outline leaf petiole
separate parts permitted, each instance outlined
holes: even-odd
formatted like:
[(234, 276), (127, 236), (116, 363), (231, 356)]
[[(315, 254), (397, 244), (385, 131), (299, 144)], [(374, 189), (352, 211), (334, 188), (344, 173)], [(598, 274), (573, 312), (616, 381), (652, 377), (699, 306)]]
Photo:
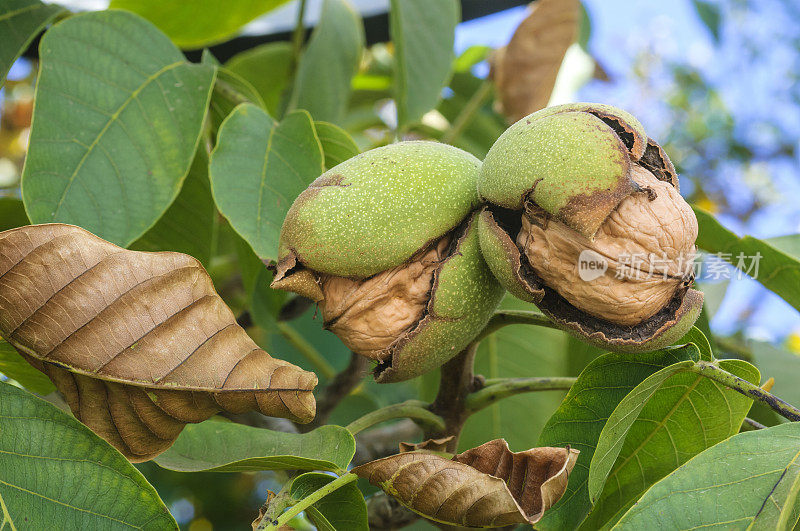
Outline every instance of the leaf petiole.
[[(277, 530), (285, 525), (304, 510), (334, 491), (358, 479), (358, 476), (352, 473), (346, 473), (327, 484), (296, 503), (292, 508), (285, 512), (279, 517), (267, 526), (263, 528), (266, 531)], [(264, 523), (263, 519), (259, 526)]]

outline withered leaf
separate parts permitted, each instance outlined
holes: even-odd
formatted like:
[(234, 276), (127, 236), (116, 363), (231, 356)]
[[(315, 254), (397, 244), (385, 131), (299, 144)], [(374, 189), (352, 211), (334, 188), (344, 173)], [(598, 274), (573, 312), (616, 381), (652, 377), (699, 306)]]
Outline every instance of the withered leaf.
[(455, 436), (450, 436), (442, 438), (436, 439), (431, 439), (418, 443), (399, 442), (399, 448), (400, 452), (407, 452), (421, 450), (425, 450), (431, 452), (445, 452), (448, 444)]
[(222, 410), (235, 413), (256, 409), (267, 415), (308, 422), (315, 416), (315, 403), (312, 392), (317, 376), (263, 352), (236, 322), (235, 317), (216, 292), (209, 276), (196, 258), (173, 252), (141, 252), (122, 249), (80, 228), (60, 223), (20, 227), (0, 233), (0, 333), (25, 359), (48, 376), (64, 396), (74, 415), (134, 462), (149, 459), (169, 448), (187, 422), (200, 422)]
[(567, 49), (576, 39), (579, 27), (580, 13), (579, 0), (539, 0), (531, 6), (528, 16), (520, 23), (507, 46), (496, 51), (492, 59), (492, 77), (496, 86), (500, 110), (511, 123), (525, 116), (546, 106), (553, 90), (558, 72)]
[(353, 472), (379, 487), (410, 509), (427, 518), (441, 523), (471, 527), (498, 527), (515, 524), (538, 522), (546, 510), (556, 503), (565, 491), (570, 473), (577, 459), (578, 451), (568, 448), (535, 448), (522, 452), (511, 452), (503, 439), (496, 439), (449, 459), (428, 451), (410, 451), (377, 460), (354, 468)]

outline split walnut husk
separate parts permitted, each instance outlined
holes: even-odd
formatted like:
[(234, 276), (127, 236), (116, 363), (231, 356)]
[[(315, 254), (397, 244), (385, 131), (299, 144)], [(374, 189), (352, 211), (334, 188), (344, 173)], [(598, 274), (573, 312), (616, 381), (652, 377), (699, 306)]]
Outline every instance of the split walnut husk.
[(339, 336), (348, 348), (377, 362), (375, 377), (380, 382), (391, 382), (412, 378), (439, 366), (460, 352), (482, 330), (504, 293), (481, 256), (476, 225), (478, 202), (476, 183), (481, 161), (454, 147), (433, 142), (402, 142), (364, 152), (328, 170), (298, 196), (288, 213), (281, 230), (278, 261), (272, 287), (294, 292), (319, 303), (324, 326)]
[(599, 347), (621, 351), (643, 351), (661, 348), (678, 340), (691, 328), (702, 307), (702, 293), (692, 289), (697, 223), (694, 213), (678, 192), (678, 180), (671, 162), (657, 143), (645, 135), (640, 123), (628, 113), (612, 107), (592, 104), (576, 104), (545, 109), (520, 120), (501, 136), (487, 155), (479, 181), (479, 192), (489, 205), (480, 214), (479, 231), (483, 256), (498, 279), (513, 295), (533, 303), (564, 329)]

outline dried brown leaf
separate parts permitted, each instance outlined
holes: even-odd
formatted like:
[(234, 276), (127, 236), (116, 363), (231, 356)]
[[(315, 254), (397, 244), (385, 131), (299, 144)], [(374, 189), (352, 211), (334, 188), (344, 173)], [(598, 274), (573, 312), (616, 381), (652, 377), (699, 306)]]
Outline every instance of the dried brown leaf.
[(187, 255), (170, 252), (147, 253), (122, 249), (76, 226), (47, 223), (0, 232), (0, 332), (32, 365), (49, 376), (65, 398), (75, 416), (133, 461), (147, 460), (169, 448), (187, 422), (200, 422), (222, 410), (237, 414), (254, 408), (267, 415), (306, 422), (314, 417), (315, 403), (312, 391), (318, 380), (314, 374), (271, 356), (259, 348), (236, 322), (234, 315), (214, 290), (212, 281), (198, 261)]
[(492, 76), (497, 88), (500, 110), (512, 123), (546, 106), (550, 98), (561, 63), (568, 48), (576, 40), (580, 21), (580, 0), (539, 0), (531, 6), (529, 15), (520, 23), (507, 46), (497, 51), (492, 59)]
[(425, 450), (433, 452), (445, 452), (447, 445), (455, 436), (450, 436), (442, 438), (436, 439), (431, 439), (418, 443), (399, 442), (399, 448), (400, 452), (407, 452), (421, 450)]
[(458, 455), (451, 460), (428, 451), (411, 451), (380, 459), (355, 468), (353, 472), (393, 496), (403, 505), (429, 519), (446, 524), (474, 527), (495, 527), (524, 523), (534, 524), (563, 494), (579, 451), (566, 448), (538, 448), (516, 453), (510, 451), (505, 440), (497, 439)]

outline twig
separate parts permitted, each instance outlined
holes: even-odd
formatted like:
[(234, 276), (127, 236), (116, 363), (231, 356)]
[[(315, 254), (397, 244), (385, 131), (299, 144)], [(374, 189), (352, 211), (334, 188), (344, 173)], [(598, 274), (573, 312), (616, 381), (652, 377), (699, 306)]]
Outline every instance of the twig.
[(482, 386), (482, 380), (475, 377), (474, 372), (474, 358), (477, 350), (478, 342), (473, 343), (442, 366), (439, 389), (436, 397), (429, 409), (444, 420), (443, 429), (425, 430), (425, 439), (452, 437), (445, 450), (453, 452), (456, 450), (460, 433), (464, 423), (469, 415), (465, 408), (466, 399), (469, 394)]
[(452, 144), (460, 135), (466, 127), (472, 120), (483, 104), (484, 101), (491, 92), (492, 85), (489, 80), (484, 80), (481, 85), (470, 98), (452, 123), (450, 127), (444, 134), (441, 140), (443, 143)]
[(540, 391), (557, 390), (569, 390), (577, 379), (573, 377), (531, 377), (529, 378), (510, 378), (491, 381), (487, 381), (485, 387), (471, 394), (466, 398), (465, 407), (468, 414), (472, 414), (500, 400), (517, 394)]
[(292, 508), (280, 515), (280, 517), (269, 525), (264, 528), (267, 531), (279, 529), (290, 521), (304, 510), (337, 489), (347, 484), (357, 480), (359, 477), (352, 473), (347, 473), (335, 479), (296, 503)]
[(755, 430), (764, 429), (766, 428), (766, 426), (748, 417), (744, 419), (743, 426), (747, 426), (747, 431), (751, 431)]
[(800, 410), (768, 392), (760, 387), (734, 375), (718, 367), (715, 363), (701, 360), (695, 363), (689, 370), (696, 373), (718, 382), (746, 396), (763, 403), (785, 418), (791, 421), (800, 421)]
[(352, 460), (352, 465), (355, 466), (397, 453), (399, 442), (418, 440), (422, 433), (420, 427), (413, 421), (409, 419), (403, 419), (387, 425), (372, 428), (363, 431), (356, 436), (356, 453)]
[(351, 360), (346, 368), (334, 376), (318, 394), (317, 401), (316, 417), (312, 422), (303, 426), (302, 431), (307, 431), (326, 423), (330, 415), (338, 405), (362, 380), (370, 363), (369, 359), (358, 354), (352, 353)]
[(428, 429), (441, 430), (445, 428), (445, 423), (443, 419), (426, 408), (427, 404), (421, 401), (415, 400), (410, 400), (405, 402), (384, 407), (371, 412), (350, 423), (346, 428), (354, 435), (371, 426), (384, 421), (401, 418), (408, 418), (413, 419)]
[(560, 329), (557, 325), (543, 314), (535, 311), (511, 310), (502, 310), (495, 312), (476, 340), (478, 342), (503, 327), (515, 324), (527, 324), (540, 326), (549, 328)]
[(333, 378), (337, 373), (332, 365), (321, 355), (319, 351), (288, 323), (284, 322), (277, 322), (276, 326), (285, 339), (301, 353), (308, 361), (314, 365), (319, 372), (327, 379)]

